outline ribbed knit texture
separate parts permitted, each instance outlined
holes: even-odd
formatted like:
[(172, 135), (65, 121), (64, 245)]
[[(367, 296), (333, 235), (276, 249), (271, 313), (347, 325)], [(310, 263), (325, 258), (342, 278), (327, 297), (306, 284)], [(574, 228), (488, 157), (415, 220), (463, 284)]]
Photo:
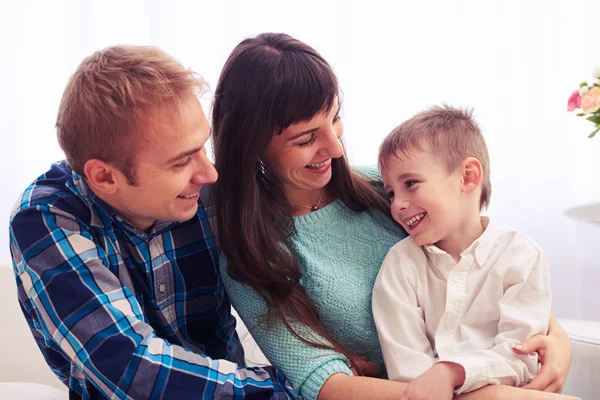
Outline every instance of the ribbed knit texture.
[[(376, 211), (355, 212), (348, 209), (340, 199), (319, 210), (293, 219), (298, 232), (292, 239), (292, 245), (301, 263), (302, 275), (301, 283), (308, 293), (318, 310), (325, 327), (332, 336), (356, 354), (365, 355), (383, 367), (383, 359), (372, 315), (371, 298), (373, 285), (383, 259), (391, 247), (406, 236), (404, 232), (385, 216)], [(281, 324), (265, 332), (264, 326), (255, 327), (265, 309), (263, 300), (250, 288), (230, 279), (226, 271), (226, 261), (221, 257), (221, 272), (231, 301), (258, 344), (271, 363), (281, 369), (298, 391), (307, 399), (316, 399), (320, 388), (331, 375), (338, 372), (351, 374), (347, 361), (341, 354), (312, 347), (301, 342)], [(371, 178), (377, 178), (376, 171), (360, 169), (363, 173)], [(303, 332), (302, 327), (297, 327), (299, 332)]]

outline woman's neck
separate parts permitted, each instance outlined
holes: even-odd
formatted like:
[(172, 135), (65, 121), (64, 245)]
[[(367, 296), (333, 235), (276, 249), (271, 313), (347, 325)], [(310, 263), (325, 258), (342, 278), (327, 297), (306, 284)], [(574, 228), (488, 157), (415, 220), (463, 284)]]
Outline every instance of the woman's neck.
[(334, 200), (325, 188), (322, 189), (306, 190), (290, 192), (291, 191), (286, 192), (286, 197), (292, 208), (293, 216), (299, 216), (308, 214), (324, 207), (329, 204)]

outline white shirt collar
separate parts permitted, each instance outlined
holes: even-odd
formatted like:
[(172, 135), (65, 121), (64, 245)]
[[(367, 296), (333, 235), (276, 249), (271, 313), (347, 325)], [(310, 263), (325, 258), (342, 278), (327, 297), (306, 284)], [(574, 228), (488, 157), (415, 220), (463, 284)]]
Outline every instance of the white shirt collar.
[[(461, 257), (467, 255), (472, 255), (481, 269), (484, 265), (493, 247), (497, 231), (495, 227), (491, 222), (489, 217), (481, 216), (480, 218), (484, 230), (481, 236), (476, 239), (471, 245), (461, 253)], [(449, 256), (448, 253), (434, 245), (426, 245), (422, 248), (427, 252), (441, 256)]]

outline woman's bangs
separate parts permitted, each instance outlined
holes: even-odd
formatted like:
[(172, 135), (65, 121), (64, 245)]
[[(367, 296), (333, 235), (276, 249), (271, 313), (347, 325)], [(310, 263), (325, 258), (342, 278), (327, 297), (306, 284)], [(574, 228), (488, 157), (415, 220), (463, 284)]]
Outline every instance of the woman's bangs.
[(293, 54), (288, 58), (286, 53), (279, 67), (280, 94), (279, 99), (274, 105), (274, 115), (279, 134), (290, 125), (311, 120), (315, 115), (322, 111), (329, 112), (336, 102), (339, 92), (338, 84), (335, 75), (328, 65), (322, 59), (308, 58), (304, 54), (299, 55)]

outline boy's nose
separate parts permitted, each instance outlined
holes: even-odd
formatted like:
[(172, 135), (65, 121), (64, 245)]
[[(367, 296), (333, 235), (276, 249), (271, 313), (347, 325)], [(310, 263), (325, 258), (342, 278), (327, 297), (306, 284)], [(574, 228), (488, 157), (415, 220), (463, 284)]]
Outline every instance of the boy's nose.
[(409, 203), (407, 199), (404, 199), (397, 197), (394, 200), (394, 207), (395, 211), (402, 211), (408, 208), (409, 207)]

